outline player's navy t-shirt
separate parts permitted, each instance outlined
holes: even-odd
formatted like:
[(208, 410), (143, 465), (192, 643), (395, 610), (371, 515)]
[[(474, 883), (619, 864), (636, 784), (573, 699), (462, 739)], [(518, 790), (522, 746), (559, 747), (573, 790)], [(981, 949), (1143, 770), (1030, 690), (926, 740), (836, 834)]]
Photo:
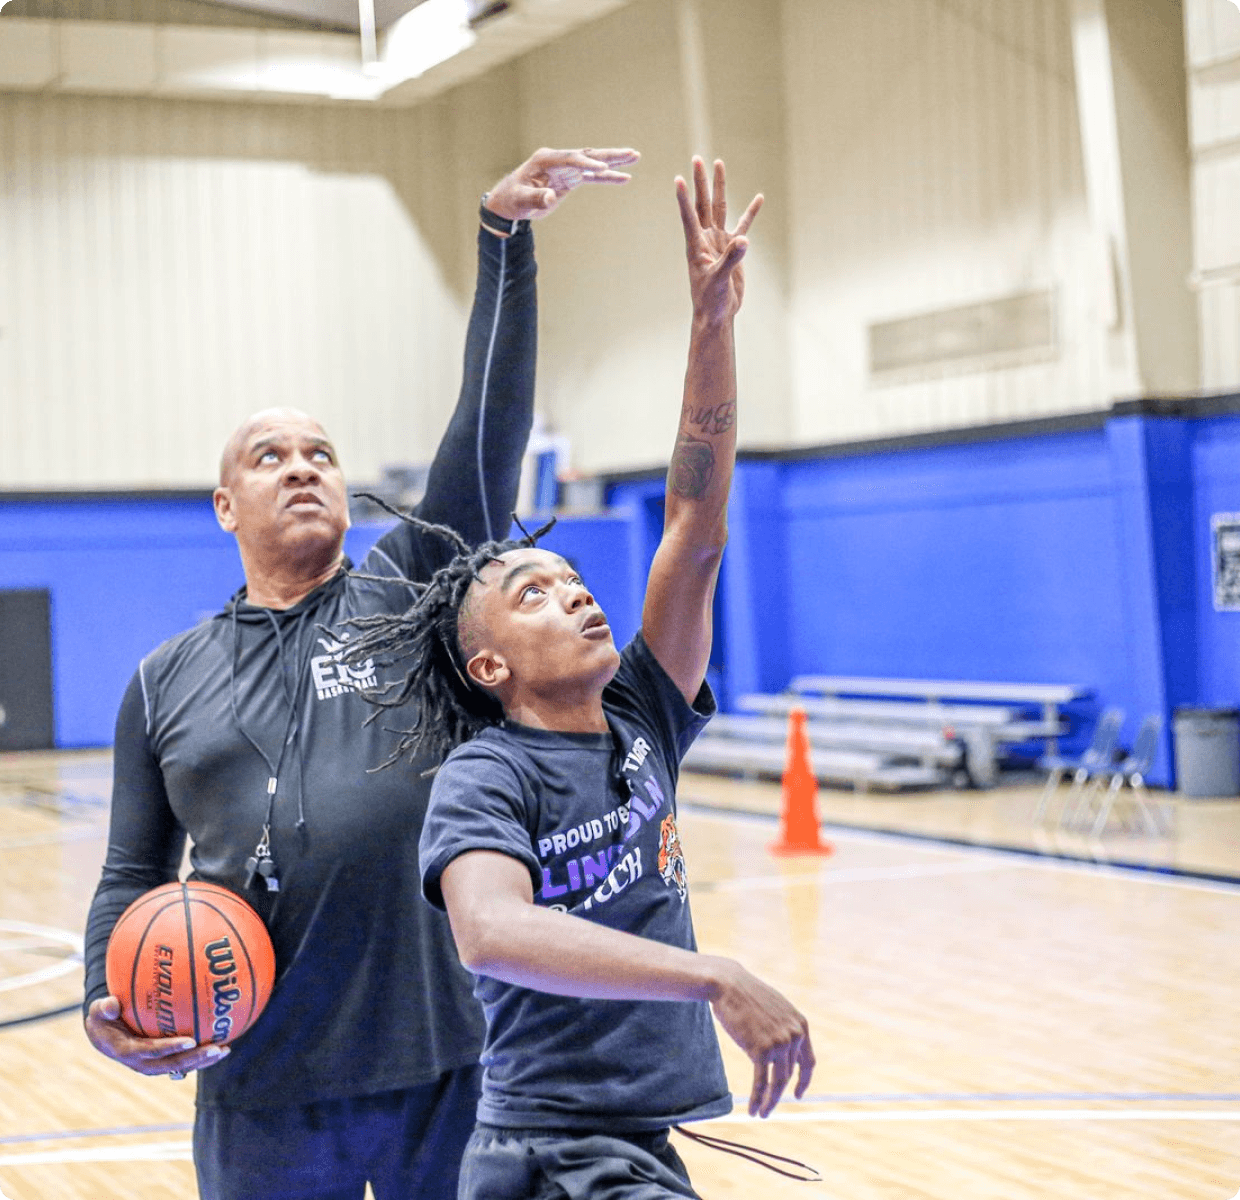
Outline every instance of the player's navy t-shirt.
[[(602, 696), (610, 733), (587, 734), (544, 731), (509, 723), (485, 731), (450, 754), (435, 778), (419, 849), (424, 894), (441, 908), (440, 876), (452, 859), (474, 849), (496, 851), (515, 857), (530, 870), (536, 904), (688, 950), (695, 950), (684, 860), (677, 835), (675, 791), (680, 759), (714, 710), (714, 699), (705, 684), (691, 708), (638, 635), (622, 653), (620, 668)], [(517, 1128), (648, 1130), (727, 1113), (731, 1100), (708, 1002), (584, 1000), (551, 995), (478, 975), (474, 989), (487, 1014), (483, 1087), (477, 1118), (484, 1123)]]

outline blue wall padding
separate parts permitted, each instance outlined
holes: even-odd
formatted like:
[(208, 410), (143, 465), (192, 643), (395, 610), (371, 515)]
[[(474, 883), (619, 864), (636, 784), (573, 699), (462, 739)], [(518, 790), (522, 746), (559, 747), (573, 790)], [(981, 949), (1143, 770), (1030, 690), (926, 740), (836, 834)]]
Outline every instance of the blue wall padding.
[[(116, 711), (123, 691), (142, 657), (162, 641), (218, 611), (244, 580), (234, 540), (219, 529), (209, 498), (91, 498), (0, 502), (0, 588), (48, 587), (52, 595), (52, 641), (56, 742), (62, 748), (110, 745)], [(385, 526), (362, 527), (349, 533), (346, 550), (359, 559)]]
[[(729, 516), (730, 539), (722, 579), (728, 649), (724, 696), (781, 689), (797, 673), (823, 673), (1083, 683), (1105, 694), (1129, 690), (1118, 590), (1118, 550), (1104, 436), (1099, 432), (844, 458), (738, 464)], [(642, 482), (614, 487), (613, 502), (626, 505), (652, 485)]]
[[(74, 498), (39, 501), (0, 498), (0, 588), (46, 587), (50, 589), (56, 745), (65, 748), (110, 745), (118, 703), (141, 658), (165, 639), (218, 612), (244, 580), (234, 539), (218, 528), (209, 496), (198, 498)], [(630, 523), (617, 516), (560, 521), (546, 545), (580, 562), (590, 582), (612, 597), (607, 608), (618, 642), (637, 629), (645, 577), (635, 588)], [(345, 552), (356, 564), (391, 522), (369, 522), (353, 526), (346, 535)]]
[(209, 500), (129, 498), (0, 503), (0, 587), (46, 587), (51, 590), (53, 677), (57, 745), (65, 748), (109, 744), (118, 702), (141, 657), (158, 643), (220, 606), (242, 579), (233, 541), (218, 530)]
[(1161, 713), (1164, 718), (1159, 754), (1152, 777), (1162, 780), (1171, 777), (1171, 713), (1177, 706), (1194, 702), (1196, 695), (1196, 649), (1193, 547), (1191, 532), (1192, 494), (1188, 422), (1130, 416), (1108, 421), (1107, 438), (1112, 460), (1115, 504), (1125, 552), (1121, 560), (1126, 640), (1130, 668), (1129, 719), (1125, 732), (1131, 738), (1133, 724), (1146, 714)]
[[(1082, 724), (1067, 748), (1078, 748), (1100, 706), (1119, 704), (1128, 712), (1123, 738), (1130, 744), (1144, 715), (1161, 713), (1165, 729), (1150, 782), (1172, 785), (1171, 711), (1180, 704), (1235, 705), (1240, 697), (1240, 613), (1214, 613), (1210, 597), (1210, 513), (1240, 511), (1240, 416), (1190, 420), (1139, 416), (1111, 418), (1099, 429), (878, 453), (739, 464), (729, 517), (731, 537), (722, 578), (728, 647), (724, 694), (777, 689), (800, 672), (1080, 684), (1095, 690), (1090, 701), (1069, 707)], [(650, 483), (624, 483), (612, 488), (613, 503), (630, 504)]]
[[(725, 704), (746, 691), (781, 689), (795, 673), (826, 673), (1075, 683), (1095, 689), (1092, 699), (1074, 710), (1087, 721), (1105, 704), (1125, 707), (1127, 742), (1146, 713), (1161, 712), (1168, 727), (1176, 705), (1232, 706), (1240, 702), (1240, 613), (1213, 611), (1211, 585), (1210, 514), (1240, 512), (1240, 415), (1192, 419), (1115, 415), (1097, 429), (836, 457), (747, 460), (738, 465), (729, 514), (730, 540), (718, 588), (712, 680)], [(243, 579), (235, 544), (217, 528), (208, 498), (83, 498), (40, 501), (0, 496), (0, 588), (45, 587), (51, 589), (57, 744), (64, 747), (107, 745), (118, 700), (139, 659), (157, 643), (219, 609)], [(652, 478), (612, 485), (610, 515), (563, 518), (543, 544), (573, 560), (610, 618), (618, 645), (638, 629), (646, 577), (661, 532), (663, 480)], [(345, 550), (357, 562), (388, 525), (367, 524), (350, 530)], [(1166, 731), (1150, 782), (1172, 784), (1171, 743)]]
[(1119, 685), (1122, 677), (1122, 628), (1117, 616), (1117, 547), (1102, 435), (1089, 433), (792, 465), (785, 493), (789, 545), (790, 675), (805, 672)]
[(1240, 613), (1214, 611), (1211, 559), (1211, 515), (1217, 513), (1240, 513), (1240, 419), (1225, 417), (1192, 422), (1191, 470), (1193, 485), (1192, 528), (1194, 603), (1196, 617), (1197, 649), (1193, 657), (1197, 670), (1197, 702), (1207, 707), (1235, 706), (1240, 699)]
[(788, 529), (783, 500), (784, 469), (776, 463), (743, 463), (734, 481), (729, 514), (729, 548), (725, 556), (719, 588), (722, 627), (729, 653), (722, 665), (721, 698), (725, 704), (748, 692), (781, 690), (789, 680), (790, 648), (790, 604), (786, 589), (789, 569)]

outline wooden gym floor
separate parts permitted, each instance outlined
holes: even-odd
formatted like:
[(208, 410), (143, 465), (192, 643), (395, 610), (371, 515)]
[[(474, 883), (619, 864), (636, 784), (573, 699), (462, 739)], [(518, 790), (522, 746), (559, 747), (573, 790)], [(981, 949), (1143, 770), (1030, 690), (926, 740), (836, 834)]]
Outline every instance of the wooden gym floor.
[[(734, 955), (795, 999), (809, 1017), (820, 1066), (802, 1102), (785, 1102), (764, 1125), (737, 1114), (704, 1130), (811, 1163), (823, 1173), (820, 1185), (788, 1182), (740, 1160), (677, 1140), (703, 1197), (856, 1200), (1129, 1200), (1237, 1200), (1240, 1180), (1240, 802), (1163, 801), (1174, 832), (1156, 840), (1120, 831), (1098, 842), (1029, 829), (1038, 785), (903, 797), (819, 793), (830, 857), (774, 858), (767, 853), (781, 799), (777, 786), (686, 775), (681, 784), (682, 831), (702, 949)], [(0, 1196), (8, 1200), (190, 1200), (195, 1194), (189, 1147), (193, 1084), (135, 1076), (93, 1052), (80, 1028), (80, 932), (105, 848), (109, 755), (85, 753), (0, 755)], [(725, 1055), (735, 1092), (748, 1092), (749, 1065), (725, 1038)], [(1168, 867), (1236, 881), (1169, 874)], [(1153, 870), (1116, 867), (1105, 860), (1141, 863)]]

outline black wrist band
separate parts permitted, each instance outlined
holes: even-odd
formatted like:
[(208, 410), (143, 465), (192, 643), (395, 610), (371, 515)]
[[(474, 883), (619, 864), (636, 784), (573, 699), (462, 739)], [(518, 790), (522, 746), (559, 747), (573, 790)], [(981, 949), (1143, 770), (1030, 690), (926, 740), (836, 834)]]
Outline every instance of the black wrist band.
[(481, 199), (479, 217), (481, 224), (491, 231), (509, 236), (528, 231), (530, 223), (527, 219), (508, 219), (500, 216), (487, 208), (486, 203), (489, 193), (484, 193)]

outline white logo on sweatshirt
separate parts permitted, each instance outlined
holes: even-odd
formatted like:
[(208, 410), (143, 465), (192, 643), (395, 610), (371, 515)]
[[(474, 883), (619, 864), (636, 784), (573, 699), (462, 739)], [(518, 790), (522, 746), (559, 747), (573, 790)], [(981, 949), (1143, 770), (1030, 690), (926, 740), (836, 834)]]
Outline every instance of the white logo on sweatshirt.
[(351, 667), (340, 661), (346, 636), (340, 642), (330, 638), (317, 638), (318, 642), (328, 653), (311, 658), (310, 666), (317, 697), (321, 700), (330, 699), (348, 692), (373, 688), (377, 683), (376, 671), (372, 660), (368, 659), (358, 667)]

